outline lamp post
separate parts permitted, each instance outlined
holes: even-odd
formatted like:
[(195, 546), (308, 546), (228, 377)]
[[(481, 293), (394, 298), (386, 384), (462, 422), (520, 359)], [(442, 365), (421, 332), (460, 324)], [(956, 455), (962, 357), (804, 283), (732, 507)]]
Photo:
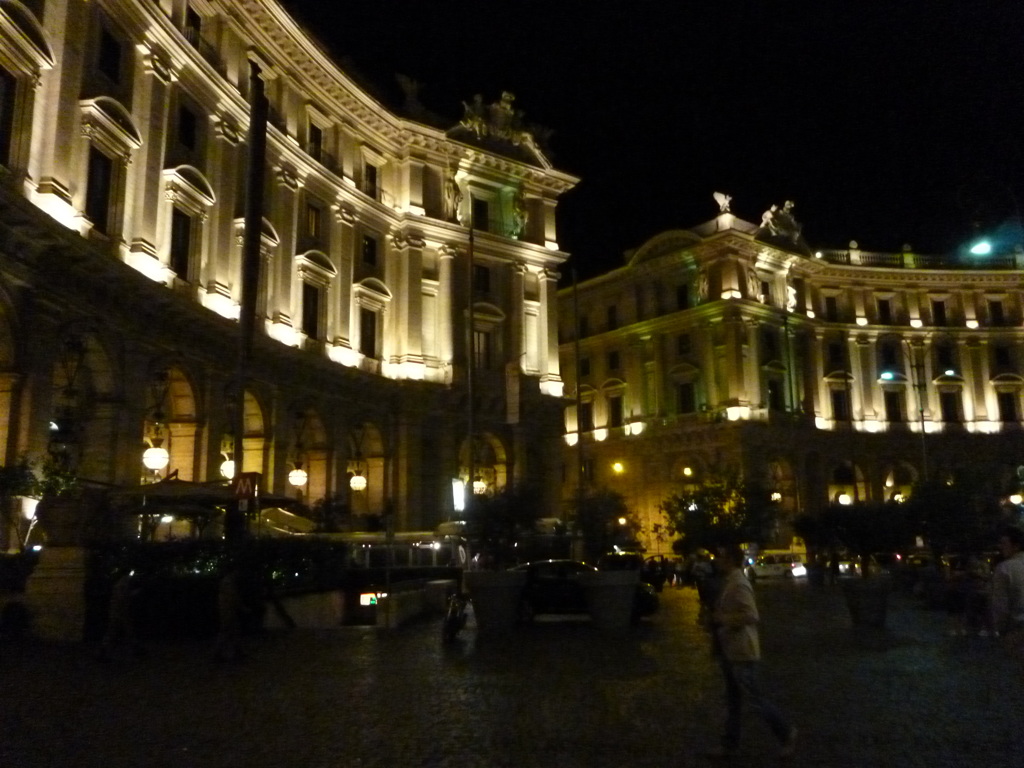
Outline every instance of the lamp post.
[(928, 480), (928, 463), (924, 409), (926, 385), (924, 381), (923, 363), (914, 352), (914, 346), (921, 347), (923, 352), (923, 344), (919, 343), (914, 345), (908, 340), (904, 338), (902, 340), (907, 352), (911, 376), (911, 383), (917, 394), (919, 422), (921, 445), (921, 457), (922, 479), (926, 484)]

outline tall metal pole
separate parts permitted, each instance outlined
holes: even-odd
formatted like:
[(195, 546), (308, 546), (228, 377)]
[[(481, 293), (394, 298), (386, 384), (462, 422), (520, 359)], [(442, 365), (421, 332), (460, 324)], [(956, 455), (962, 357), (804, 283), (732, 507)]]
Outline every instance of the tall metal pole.
[[(244, 397), (253, 341), (259, 282), (263, 209), (263, 185), (266, 150), (266, 132), (269, 107), (258, 65), (250, 60), (250, 118), (247, 140), (247, 170), (241, 274), (242, 287), (240, 305), (238, 354), (234, 395), (235, 401), (233, 455), (236, 479), (243, 472), (245, 419)], [(241, 509), (234, 509), (234, 520), (225, 526), (225, 535), (230, 538), (244, 533), (245, 519)]]
[(473, 309), (474, 287), (474, 225), (471, 200), (469, 226), (469, 244), (466, 265), (466, 328), (465, 335), (466, 357), (467, 406), (468, 474), (465, 490), (464, 514), (468, 517), (474, 498), (475, 452), (475, 434), (474, 371), (475, 366), (474, 347)]
[(917, 357), (909, 340), (903, 339), (907, 349), (911, 370), (913, 386), (917, 394), (920, 429), (921, 447), (922, 479), (924, 483), (928, 483), (928, 465), (926, 435), (924, 411), (925, 385), (923, 373)]
[(575, 380), (576, 388), (575, 394), (577, 421), (577, 502), (576, 515), (578, 515), (583, 503), (584, 495), (585, 465), (583, 437), (581, 386), (581, 356), (578, 285), (576, 269), (572, 269), (573, 295), (574, 341)]

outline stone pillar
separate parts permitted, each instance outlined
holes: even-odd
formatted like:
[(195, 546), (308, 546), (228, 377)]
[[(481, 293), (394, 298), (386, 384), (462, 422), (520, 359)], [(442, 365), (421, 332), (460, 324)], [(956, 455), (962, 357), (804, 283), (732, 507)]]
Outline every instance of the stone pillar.
[(507, 359), (516, 365), (518, 370), (526, 370), (525, 350), (525, 295), (524, 288), (526, 269), (522, 264), (512, 264), (510, 307), (511, 311), (510, 328), (510, 345)]
[(354, 345), (352, 337), (352, 298), (354, 275), (355, 251), (356, 247), (354, 230), (355, 216), (351, 210), (340, 204), (336, 209), (335, 224), (336, 236), (331, 238), (334, 244), (333, 253), (337, 254), (338, 273), (335, 281), (333, 294), (337, 297), (331, 302), (332, 310), (336, 312), (333, 321), (329, 321), (334, 337), (334, 346), (351, 349)]
[(557, 287), (558, 273), (553, 270), (545, 270), (539, 274), (540, 326), (538, 337), (538, 343), (541, 348), (538, 355), (542, 387), (547, 381), (556, 384), (561, 390), (561, 379), (559, 369), (558, 322), (557, 309)]
[(166, 138), (168, 134), (169, 87), (175, 76), (161, 52), (150, 46), (141, 56), (141, 67), (136, 79), (133, 113), (139, 116), (139, 130), (143, 138), (143, 144), (136, 152), (135, 162), (129, 167), (126, 185), (126, 199), (130, 200), (131, 218), (126, 223), (125, 233), (131, 253), (137, 258), (157, 257), (158, 220), (161, 208), (166, 205), (161, 189), (164, 183), (162, 173)]
[(80, 642), (83, 638), (86, 618), (85, 583), (86, 567), (88, 551), (85, 547), (61, 546), (47, 546), (41, 551), (39, 560), (26, 585), (25, 599), (31, 618), (32, 633), (39, 639), (54, 642)]
[(455, 252), (452, 248), (443, 247), (438, 250), (438, 304), (437, 335), (438, 341), (437, 348), (439, 361), (450, 370), (453, 360), (454, 343), (453, 308), (454, 293), (453, 274), (453, 264)]
[(216, 180), (217, 203), (212, 209), (208, 224), (204, 227), (199, 269), (199, 273), (208, 293), (228, 297), (230, 293), (230, 286), (241, 276), (240, 249), (234, 247), (235, 229), (235, 213), (237, 209), (238, 187), (238, 176), (242, 171), (242, 164), (239, 150), (241, 135), (237, 126), (229, 116), (222, 115), (212, 119), (213, 127), (209, 151), (210, 176)]
[(273, 322), (293, 327), (292, 309), (299, 305), (293, 293), (294, 260), (296, 237), (298, 204), (300, 181), (291, 167), (283, 166), (276, 169), (276, 193), (265, 207), (267, 217), (276, 223), (283, 257), (276, 263), (274, 273), (268, 281), (268, 297), (267, 312)]

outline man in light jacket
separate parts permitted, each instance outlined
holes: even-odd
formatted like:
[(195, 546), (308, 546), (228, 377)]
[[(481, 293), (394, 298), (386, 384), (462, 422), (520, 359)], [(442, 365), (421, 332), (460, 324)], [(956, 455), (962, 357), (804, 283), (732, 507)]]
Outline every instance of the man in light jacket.
[(716, 565), (722, 572), (721, 586), (712, 616), (716, 650), (725, 680), (728, 706), (726, 724), (721, 749), (714, 754), (726, 756), (737, 754), (740, 745), (742, 708), (745, 698), (757, 710), (780, 743), (780, 757), (787, 757), (793, 755), (797, 732), (778, 708), (763, 695), (757, 680), (758, 665), (761, 657), (758, 630), (759, 615), (752, 586), (743, 572), (744, 553), (737, 547), (724, 547), (719, 550)]

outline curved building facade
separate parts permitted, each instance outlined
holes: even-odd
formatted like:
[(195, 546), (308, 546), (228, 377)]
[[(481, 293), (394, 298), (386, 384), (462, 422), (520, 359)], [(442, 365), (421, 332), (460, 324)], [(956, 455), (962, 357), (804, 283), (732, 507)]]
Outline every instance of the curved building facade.
[(1024, 292), (1024, 253), (1019, 249), (977, 260), (964, 254), (866, 253), (857, 248), (812, 253), (785, 207), (789, 228), (767, 215), (761, 227), (726, 212), (695, 229), (662, 232), (630, 254), (625, 266), (561, 292), (561, 353), (567, 395), (577, 401), (566, 410), (563, 498), (573, 499), (581, 483), (621, 491), (638, 515), (650, 550), (666, 549), (659, 504), (681, 485), (714, 473), (737, 473), (768, 488), (790, 522), (797, 513), (818, 511), (829, 503), (907, 498), (920, 479), (952, 480), (968, 472), (985, 479), (993, 496), (1005, 499), (1019, 492), (1024, 462)]
[[(217, 480), (226, 461), (263, 476), (266, 489), (312, 502), (331, 495), (365, 516), (393, 509), (399, 529), (427, 529), (452, 515), (452, 479), (481, 480), (490, 491), (514, 483), (542, 484), (554, 504), (561, 414), (555, 285), (565, 254), (557, 249), (556, 202), (577, 180), (554, 169), (511, 109), (511, 95), (467, 106), (462, 121), (441, 128), (391, 111), (358, 86), (274, 0), (1, 0), (0, 5), (0, 450), (4, 461), (56, 459), (85, 481), (126, 487), (172, 475), (185, 480)], [(263, 121), (251, 120), (260, 90), (266, 98), (265, 150), (254, 151)], [(148, 447), (167, 451), (162, 469), (148, 469), (141, 461)], [(286, 481), (296, 468), (306, 474), (304, 486)], [(13, 519), (6, 520), (3, 545), (11, 546)], [(243, 276), (256, 288), (246, 305)], [(243, 332), (251, 308), (251, 339)]]

